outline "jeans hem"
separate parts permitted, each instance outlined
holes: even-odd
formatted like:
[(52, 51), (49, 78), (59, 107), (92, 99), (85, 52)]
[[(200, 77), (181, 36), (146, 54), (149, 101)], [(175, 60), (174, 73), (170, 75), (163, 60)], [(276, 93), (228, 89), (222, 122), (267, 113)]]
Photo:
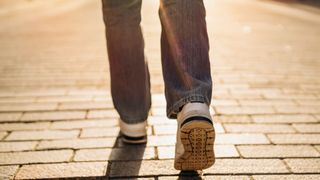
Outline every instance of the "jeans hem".
[(127, 116), (120, 116), (120, 119), (124, 122), (130, 124), (135, 124), (140, 123), (146, 121), (147, 121), (148, 117), (149, 116), (145, 117), (141, 118), (141, 117), (134, 118), (130, 117), (130, 118)]
[(190, 95), (183, 98), (178, 101), (172, 106), (167, 109), (167, 117), (171, 119), (176, 119), (177, 117), (178, 112), (179, 112), (181, 107), (190, 102), (192, 102), (196, 101), (206, 103), (209, 107), (210, 101), (202, 95), (198, 95), (196, 94), (194, 95)]

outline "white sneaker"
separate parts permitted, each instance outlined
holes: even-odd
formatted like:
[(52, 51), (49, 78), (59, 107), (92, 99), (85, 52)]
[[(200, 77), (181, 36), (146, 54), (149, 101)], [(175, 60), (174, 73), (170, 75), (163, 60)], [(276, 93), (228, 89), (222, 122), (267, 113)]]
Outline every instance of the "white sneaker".
[(174, 167), (178, 170), (200, 170), (208, 168), (213, 165), (215, 161), (213, 145), (214, 144), (215, 134), (213, 123), (209, 110), (209, 107), (204, 103), (187, 103), (178, 114), (177, 118), (178, 124), (177, 136), (175, 156)]
[(130, 124), (126, 123), (120, 119), (119, 120), (119, 124), (123, 142), (133, 144), (147, 143), (147, 121), (141, 122), (142, 123)]

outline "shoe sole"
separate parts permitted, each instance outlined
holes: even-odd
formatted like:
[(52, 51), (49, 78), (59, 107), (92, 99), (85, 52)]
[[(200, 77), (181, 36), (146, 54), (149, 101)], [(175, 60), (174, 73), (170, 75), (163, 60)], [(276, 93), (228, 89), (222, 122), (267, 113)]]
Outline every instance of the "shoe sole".
[(143, 144), (147, 143), (147, 136), (140, 137), (137, 139), (130, 139), (123, 136), (122, 139), (123, 142), (129, 144)]
[(125, 143), (130, 144), (143, 144), (147, 143), (147, 140), (138, 140), (132, 141), (134, 140), (128, 140), (124, 138), (121, 140)]
[(202, 170), (210, 167), (214, 164), (215, 160), (213, 144), (214, 144), (215, 134), (214, 128), (211, 124), (207, 122), (195, 120), (182, 126), (180, 130), (180, 136), (182, 143), (184, 147), (184, 154), (179, 157), (179, 158), (175, 160), (174, 165), (175, 169), (180, 170), (186, 171), (195, 170)]

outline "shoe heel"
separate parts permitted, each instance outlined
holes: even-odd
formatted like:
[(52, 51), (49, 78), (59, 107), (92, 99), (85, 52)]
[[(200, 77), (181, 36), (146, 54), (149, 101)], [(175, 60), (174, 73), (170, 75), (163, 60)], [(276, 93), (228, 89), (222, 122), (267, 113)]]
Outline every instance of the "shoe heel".
[(202, 121), (195, 121), (197, 120), (191, 122), (184, 125), (180, 130), (181, 134), (180, 137), (185, 150), (183, 155), (178, 159), (174, 162), (174, 167), (179, 170), (202, 170), (211, 167), (215, 161), (213, 145), (214, 144), (215, 134), (214, 127), (210, 123)]

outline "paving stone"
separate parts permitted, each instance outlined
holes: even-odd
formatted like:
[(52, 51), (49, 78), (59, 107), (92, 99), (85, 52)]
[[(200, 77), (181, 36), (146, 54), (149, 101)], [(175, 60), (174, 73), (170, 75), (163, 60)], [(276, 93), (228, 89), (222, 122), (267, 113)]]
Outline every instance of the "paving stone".
[(224, 133), (225, 131), (221, 124), (219, 123), (215, 123), (213, 124), (215, 132), (218, 133)]
[(17, 171), (19, 167), (20, 166), (0, 166), (0, 179), (5, 180), (15, 179), (14, 178), (14, 176)]
[(272, 157), (272, 158), (293, 157), (320, 157), (320, 153), (315, 150), (312, 146), (306, 145), (254, 145), (256, 146), (250, 145), (239, 145), (241, 146), (237, 146), (237, 148), (242, 156), (248, 158), (255, 158), (259, 157), (260, 158), (262, 157), (267, 158)]
[(252, 122), (252, 121), (250, 117), (251, 116), (243, 115), (233, 115), (229, 116), (221, 115), (219, 116), (215, 116), (213, 117), (214, 121), (222, 123), (248, 123)]
[(58, 110), (84, 110), (101, 109), (109, 109), (113, 108), (113, 106), (112, 102), (87, 102), (83, 103), (75, 102), (70, 102), (66, 103), (60, 103)]
[(320, 113), (320, 107), (318, 106), (275, 106), (276, 111), (279, 113), (286, 113), (291, 114), (295, 113), (300, 114), (307, 114), (311, 113), (315, 114)]
[(113, 109), (111, 110), (90, 110), (88, 114), (87, 118), (117, 118), (119, 117), (118, 113), (114, 110)]
[(301, 85), (301, 88), (304, 90), (310, 90), (308, 91), (312, 90), (316, 90), (318, 93), (319, 87), (319, 85), (315, 84), (305, 84)]
[(264, 134), (257, 134), (251, 133), (253, 134), (218, 134), (216, 137), (215, 144), (267, 144), (271, 143), (269, 141)]
[(156, 135), (169, 135), (176, 134), (177, 129), (177, 125), (176, 124), (174, 125), (155, 125), (153, 126), (155, 134)]
[(279, 114), (275, 115), (256, 115), (252, 116), (253, 121), (257, 123), (304, 123), (313, 122), (317, 122), (317, 121), (313, 116), (309, 115), (300, 114), (292, 115), (282, 115)]
[(162, 136), (148, 136), (148, 139), (147, 146), (162, 146), (175, 145), (176, 141), (176, 136), (174, 135), (164, 135)]
[[(221, 89), (218, 91), (219, 93), (228, 92), (230, 90), (230, 89), (235, 91), (240, 90), (246, 90), (250, 88), (250, 86), (248, 84), (244, 83), (235, 83), (229, 84), (223, 83), (219, 83), (213, 88), (219, 89), (217, 88)], [(233, 71), (233, 67), (229, 66), (214, 66), (216, 67), (212, 70), (216, 71), (215, 70), (221, 73), (224, 75), (228, 75)], [(223, 69), (222, 72), (221, 72), (221, 68)], [(228, 69), (227, 70), (227, 71), (224, 70)], [(212, 76), (215, 77), (217, 76)], [(230, 93), (226, 93), (228, 94)]]
[(132, 161), (120, 162), (122, 161), (116, 162), (112, 162), (112, 163), (109, 170), (110, 174), (108, 175), (111, 177), (125, 177), (134, 176), (165, 175), (175, 175), (179, 173), (179, 171), (175, 170), (173, 166), (173, 161), (171, 160), (145, 160), (143, 161)]
[(38, 143), (39, 142), (31, 141), (28, 141), (24, 142), (0, 142), (0, 152), (17, 151), (33, 150)]
[(320, 134), (269, 134), (268, 137), (273, 143), (278, 144), (320, 144)]
[(157, 107), (161, 106), (162, 107), (166, 104), (166, 100), (164, 94), (152, 94), (152, 106)]
[(2, 104), (0, 107), (0, 112), (6, 112), (23, 111), (42, 111), (46, 110), (47, 111), (52, 110), (56, 110), (57, 106), (57, 103), (5, 103), (7, 104)]
[(280, 94), (274, 93), (270, 94), (270, 93), (268, 94), (264, 94), (264, 97), (268, 99), (316, 99), (316, 96), (315, 96), (311, 94)]
[(192, 177), (184, 176), (166, 176), (158, 177), (159, 180), (179, 180), (177, 179), (192, 180), (200, 179), (207, 180), (250, 180), (250, 178), (249, 176), (231, 175), (214, 175), (216, 176), (210, 175), (206, 175), (208, 176), (190, 176)]
[(320, 173), (320, 158), (316, 158), (318, 159), (285, 159), (285, 161), (288, 165), (290, 168), (292, 172), (297, 173)]
[(271, 124), (225, 124), (222, 126), (224, 126), (227, 132), (231, 132), (232, 133), (236, 132), (241, 133), (292, 133), (296, 131), (289, 125)]
[(107, 162), (79, 162), (77, 163), (70, 163), (50, 164), (46, 164), (26, 165), (22, 166), (18, 172), (17, 176), (16, 174), (16, 179), (32, 179), (55, 178), (59, 178), (82, 177), (95, 177), (100, 176), (102, 177), (106, 175)]
[(238, 106), (239, 104), (236, 100), (228, 99), (213, 99), (211, 103), (213, 106)]
[(315, 146), (316, 150), (317, 148), (320, 153), (320, 145)]
[(133, 146), (128, 146), (120, 148), (94, 149), (85, 149), (76, 151), (76, 153), (74, 159), (76, 161), (92, 161), (111, 160), (119, 161), (124, 160), (134, 160), (151, 159), (155, 159), (155, 152), (153, 147)]
[(320, 133), (320, 124), (293, 124), (293, 127), (299, 131), (299, 132), (306, 133)]
[(296, 174), (298, 175), (254, 175), (253, 178), (255, 180), (318, 180), (320, 177), (320, 175), (300, 175)]
[[(231, 93), (232, 97), (236, 99), (261, 99), (262, 97), (262, 92), (256, 91), (251, 91), (247, 89), (248, 90), (245, 90), (241, 91), (243, 90), (231, 91)], [(226, 81), (226, 79), (222, 80), (225, 81)]]
[[(166, 146), (175, 145), (176, 141), (176, 136), (174, 135), (164, 135), (160, 136), (150, 136), (146, 137), (148, 138), (147, 145), (146, 143), (147, 147), (162, 146)], [(113, 145), (116, 147), (123, 147), (127, 145), (127, 144), (122, 141), (121, 138)]]
[(166, 116), (166, 108), (162, 107), (158, 108), (160, 107), (153, 107), (151, 110), (151, 115), (154, 116)]
[(27, 96), (36, 97), (47, 96), (51, 96), (64, 95), (66, 94), (66, 90), (64, 89), (57, 89), (51, 88), (53, 89), (36, 89), (24, 90), (16, 91), (14, 95), (16, 97), (23, 97)]
[(233, 98), (229, 92), (223, 91), (214, 91), (216, 92), (212, 94), (212, 98), (215, 99), (228, 99), (229, 97), (229, 99)]
[(26, 113), (22, 116), (21, 120), (24, 121), (40, 121), (51, 120), (49, 121), (56, 120), (65, 120), (80, 119), (84, 119), (86, 115), (86, 111), (55, 111), (53, 112), (32, 112)]
[(58, 102), (60, 103), (59, 107), (61, 107), (62, 104), (69, 104), (67, 103), (71, 102), (72, 105), (72, 103), (76, 103), (80, 105), (81, 107), (81, 104), (86, 104), (84, 103), (80, 103), (85, 101), (87, 102), (92, 100), (94, 96), (86, 94), (81, 96), (76, 95), (70, 96), (72, 95), (56, 96), (43, 96), (37, 97), (36, 101), (39, 102)]
[(85, 138), (87, 139), (83, 139), (63, 140), (59, 140), (45, 141), (41, 141), (37, 148), (38, 149), (52, 149), (71, 148), (75, 149), (94, 148), (113, 147), (115, 143), (116, 138), (99, 138), (89, 139)]
[(36, 99), (35, 97), (1, 97), (0, 99), (0, 103), (34, 103)]
[[(275, 159), (217, 159), (215, 165), (205, 171), (205, 174), (209, 175), (212, 174), (240, 174), (269, 173), (289, 173), (285, 165), (281, 160)], [(144, 161), (138, 161), (116, 162), (112, 162), (110, 169), (110, 177), (129, 176), (133, 176), (160, 175), (164, 174), (167, 175), (174, 175), (180, 173), (173, 168), (173, 160), (146, 160)]]
[(245, 106), (265, 106), (282, 105), (296, 105), (296, 103), (294, 101), (290, 100), (280, 100), (276, 99), (268, 100), (254, 100), (246, 99), (242, 99), (240, 100), (239, 101), (240, 105)]
[(9, 121), (7, 122), (15, 121), (19, 121), (19, 120), (22, 115), (22, 113), (0, 113), (0, 122), (5, 122)]
[(50, 127), (52, 129), (80, 129), (85, 128), (102, 127), (113, 127), (117, 125), (118, 125), (118, 121), (114, 119), (108, 119), (98, 120), (92, 119), (88, 119), (86, 120), (82, 120), (64, 121), (57, 121), (52, 123)]
[(4, 138), (8, 133), (6, 132), (0, 132), (0, 140)]
[(0, 127), (0, 130), (6, 131), (10, 131), (25, 130), (39, 130), (48, 128), (50, 124), (49, 122), (39, 122), (37, 123), (2, 123)]
[(310, 100), (306, 100), (300, 99), (301, 100), (296, 100), (296, 101), (298, 104), (304, 106), (305, 105), (309, 106), (307, 105), (315, 106), (319, 106), (320, 104), (319, 100), (313, 99), (315, 100), (308, 99)]
[(93, 101), (104, 101), (111, 102), (112, 104), (112, 99), (111, 95), (94, 95), (93, 97)]
[(161, 159), (173, 159), (175, 156), (175, 146), (164, 146), (162, 147), (157, 147), (158, 158)]
[(81, 135), (80, 136), (81, 138), (96, 137), (116, 137), (118, 136), (120, 132), (120, 128), (118, 127), (115, 127), (111, 128), (94, 128), (82, 129)]
[(74, 161), (95, 161), (108, 160), (112, 150), (111, 148), (107, 149), (89, 149), (77, 150), (74, 159)]
[(28, 164), (32, 163), (57, 162), (68, 162), (72, 156), (74, 151), (70, 150), (55, 150), (53, 151), (43, 151), (23, 152), (2, 153), (0, 153), (0, 164), (6, 165), (13, 164)]
[(86, 94), (95, 95), (101, 95), (110, 96), (111, 94), (110, 95), (110, 90), (108, 89), (103, 88), (105, 87), (99, 88), (101, 87), (91, 87), (87, 88), (77, 88), (69, 89), (67, 93), (67, 95), (88, 95)]
[(12, 92), (5, 90), (1, 90), (0, 93), (0, 97), (3, 98), (14, 96), (14, 92), (10, 91)]
[(237, 151), (233, 145), (215, 145), (214, 148), (215, 152), (215, 156), (218, 157), (239, 157), (239, 155)]
[(246, 174), (267, 173), (287, 173), (289, 172), (286, 167), (284, 163), (281, 160), (277, 159), (217, 159), (215, 165), (205, 171), (205, 174)]
[[(110, 127), (106, 128), (94, 128), (82, 129), (81, 135), (80, 136), (81, 138), (104, 137), (116, 137), (118, 136), (120, 132), (120, 128), (118, 127)], [(149, 127), (147, 129), (147, 135), (152, 135), (152, 129), (153, 128)]]
[[(215, 145), (214, 148), (215, 153), (215, 157), (219, 158), (224, 157), (222, 158), (229, 157), (239, 157), (239, 155), (234, 145)], [(160, 147), (157, 147), (158, 153), (159, 160), (160, 159), (173, 159), (175, 155), (175, 146), (164, 146)]]
[(204, 179), (207, 180), (250, 180), (250, 177), (248, 176), (241, 176), (229, 175), (221, 176), (217, 176), (207, 175), (209, 176), (204, 176)]
[(217, 114), (228, 115), (247, 115), (264, 114), (275, 114), (273, 107), (263, 106), (242, 106), (244, 107), (236, 106), (226, 106), (228, 107), (222, 106), (217, 106), (215, 107)]
[(151, 125), (175, 125), (177, 124), (176, 120), (172, 119), (168, 119), (167, 117), (163, 116), (149, 116), (148, 119), (148, 124)]
[(79, 130), (71, 130), (67, 131), (53, 130), (45, 130), (41, 131), (15, 131), (11, 132), (7, 138), (4, 140), (33, 140), (52, 139), (67, 139), (74, 138), (78, 137), (78, 136), (80, 132)]

